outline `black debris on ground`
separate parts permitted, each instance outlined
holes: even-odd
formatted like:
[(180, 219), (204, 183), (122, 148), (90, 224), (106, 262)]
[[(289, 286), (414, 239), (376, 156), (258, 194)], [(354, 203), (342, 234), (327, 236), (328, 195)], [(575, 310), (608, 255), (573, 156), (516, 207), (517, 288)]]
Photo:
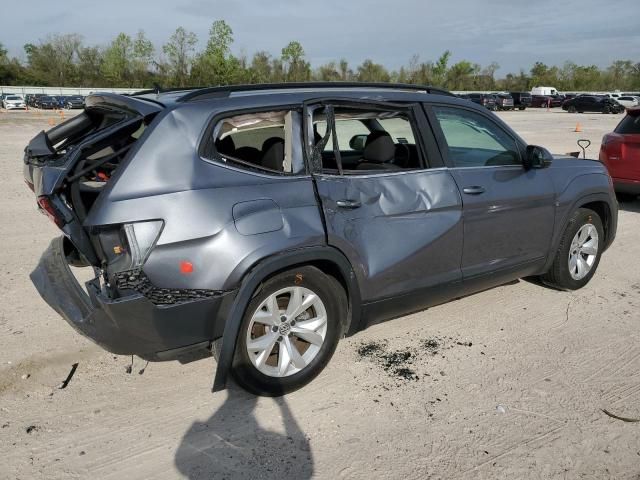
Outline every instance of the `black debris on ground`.
[(430, 338), (422, 340), (421, 344), (422, 348), (433, 355), (436, 355), (440, 346), (440, 341), (436, 338)]
[(362, 358), (372, 358), (376, 357), (380, 355), (385, 351), (386, 347), (386, 343), (373, 341), (371, 342), (362, 343), (357, 349), (357, 354)]
[(363, 359), (368, 359), (377, 363), (392, 377), (403, 380), (418, 380), (419, 378), (415, 371), (407, 366), (413, 363), (415, 356), (413, 352), (407, 349), (403, 350), (387, 351), (387, 344), (383, 342), (377, 342), (373, 341), (360, 344), (356, 350), (359, 357)]
[(38, 426), (34, 425), (29, 425), (25, 430), (28, 435), (34, 431), (36, 431), (40, 428)]
[(73, 377), (76, 371), (79, 364), (75, 362), (72, 366), (70, 371), (66, 378), (62, 383), (59, 388), (60, 389), (64, 389), (66, 388)]
[[(432, 356), (434, 356), (446, 350), (461, 346), (471, 347), (473, 342), (461, 341), (453, 337), (431, 337), (420, 340), (419, 344), (419, 348), (415, 349), (408, 347), (403, 349), (393, 350), (389, 350), (387, 341), (371, 341), (362, 343), (356, 347), (356, 353), (360, 359), (366, 359), (372, 361), (380, 366), (387, 373), (392, 377), (402, 381), (411, 380), (419, 380), (420, 377), (412, 366), (415, 362), (419, 361), (424, 352)], [(424, 373), (422, 377), (430, 377), (430, 373)], [(439, 371), (441, 377), (447, 374), (443, 371)], [(438, 381), (434, 377), (433, 381)]]

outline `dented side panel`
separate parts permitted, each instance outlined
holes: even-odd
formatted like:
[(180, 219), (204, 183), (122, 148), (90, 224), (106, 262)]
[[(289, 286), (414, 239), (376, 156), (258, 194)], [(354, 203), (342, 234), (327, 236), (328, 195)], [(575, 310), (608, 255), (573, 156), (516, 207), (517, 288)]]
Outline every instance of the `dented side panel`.
[[(445, 168), (407, 172), (358, 176), (338, 176), (318, 175), (317, 188), (323, 204), (329, 243), (343, 251), (351, 261), (359, 281), (364, 302), (385, 298), (436, 285), (461, 281), (460, 265), (462, 248), (462, 207), (460, 195), (451, 175)], [(355, 208), (341, 208), (337, 202), (345, 200), (361, 205)]]

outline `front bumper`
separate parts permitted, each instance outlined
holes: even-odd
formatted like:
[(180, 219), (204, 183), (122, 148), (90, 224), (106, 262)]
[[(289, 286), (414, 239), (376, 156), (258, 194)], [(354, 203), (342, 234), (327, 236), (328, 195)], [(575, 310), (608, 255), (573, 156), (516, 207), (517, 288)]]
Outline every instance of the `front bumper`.
[[(64, 252), (63, 236), (53, 240), (42, 256), (38, 265), (31, 275), (32, 282), (44, 300), (79, 333), (93, 341), (108, 351), (116, 354), (137, 355), (148, 360), (166, 360), (175, 358), (191, 346), (203, 347), (222, 334), (227, 311), (236, 292), (222, 292), (216, 296), (173, 305), (156, 305), (140, 293), (114, 299), (103, 293), (98, 277), (86, 283), (88, 294), (80, 285), (71, 271)], [(177, 356), (170, 355), (173, 350)]]

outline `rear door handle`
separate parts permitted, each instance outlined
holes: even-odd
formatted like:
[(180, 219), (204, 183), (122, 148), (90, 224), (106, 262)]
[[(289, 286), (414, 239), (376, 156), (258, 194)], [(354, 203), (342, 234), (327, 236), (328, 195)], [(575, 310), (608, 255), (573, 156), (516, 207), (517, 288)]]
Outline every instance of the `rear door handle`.
[(350, 200), (344, 199), (346, 200), (340, 200), (336, 201), (336, 205), (341, 208), (349, 209), (353, 209), (361, 207), (361, 202), (356, 200)]
[(485, 188), (481, 186), (471, 186), (463, 188), (463, 192), (466, 194), (472, 195), (476, 195), (481, 194), (485, 192)]

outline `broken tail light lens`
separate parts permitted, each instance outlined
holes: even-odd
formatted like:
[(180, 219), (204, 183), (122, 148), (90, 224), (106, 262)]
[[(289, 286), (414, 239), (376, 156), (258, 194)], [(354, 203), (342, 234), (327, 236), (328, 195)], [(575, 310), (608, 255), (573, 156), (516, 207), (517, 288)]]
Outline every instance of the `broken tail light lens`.
[(41, 196), (37, 198), (37, 202), (42, 212), (53, 222), (61, 229), (66, 223), (60, 212), (56, 209), (52, 202), (50, 198), (46, 196)]
[(160, 235), (164, 222), (159, 221), (148, 221), (125, 224), (123, 227), (127, 240), (132, 261), (132, 268), (139, 268), (144, 264), (155, 245)]

